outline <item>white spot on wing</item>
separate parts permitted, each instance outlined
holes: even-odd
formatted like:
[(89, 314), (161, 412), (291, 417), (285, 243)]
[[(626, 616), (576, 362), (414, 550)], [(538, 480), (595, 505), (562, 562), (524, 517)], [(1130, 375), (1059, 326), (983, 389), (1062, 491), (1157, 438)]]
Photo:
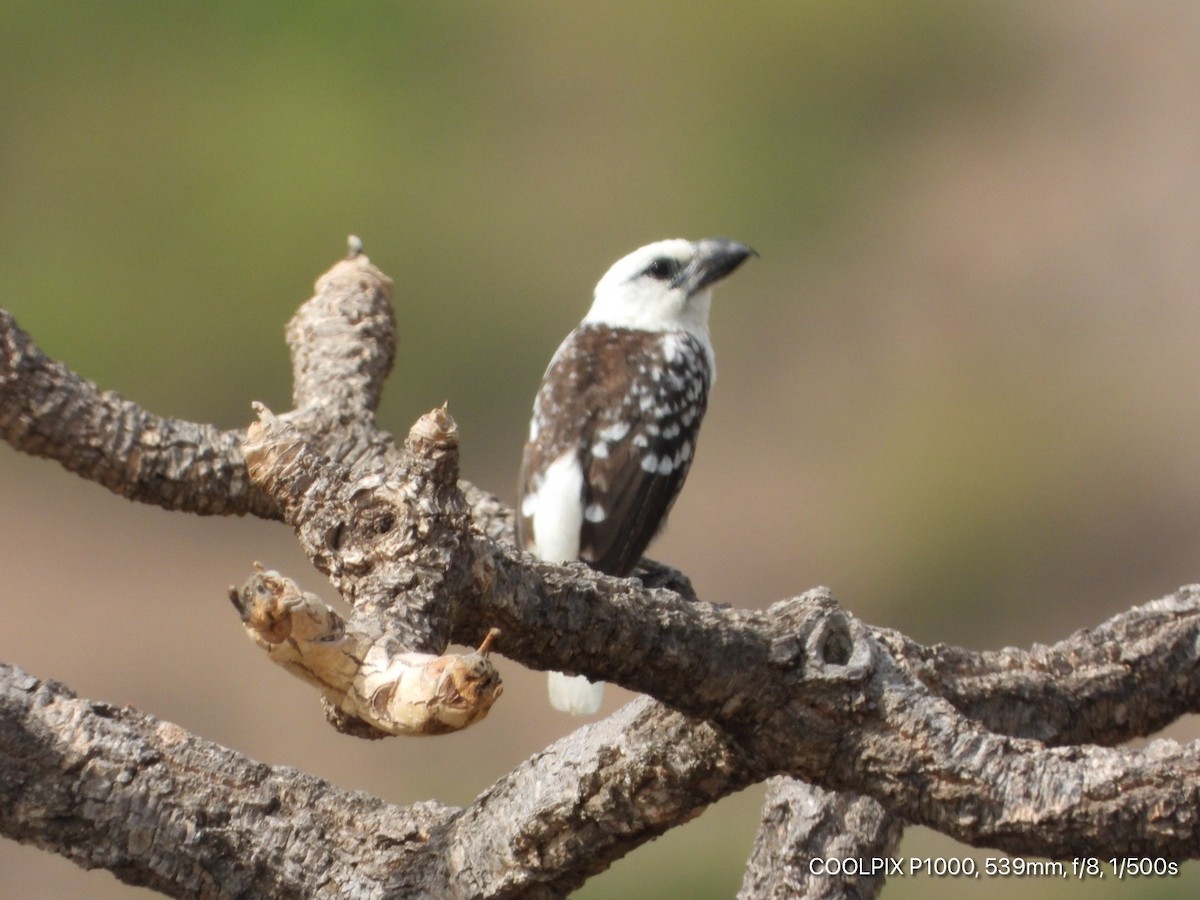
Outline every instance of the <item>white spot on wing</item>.
[(591, 455), (595, 458), (600, 459), (604, 459), (608, 457), (608, 445), (603, 442), (598, 442), (591, 447)]
[(621, 441), (628, 433), (630, 426), (627, 422), (617, 422), (602, 429), (597, 432), (597, 437), (607, 442), (614, 443)]
[(585, 519), (591, 523), (598, 523), (604, 521), (607, 515), (605, 510), (599, 503), (592, 503), (586, 507), (584, 514)]
[(657, 458), (654, 454), (647, 454), (642, 459), (640, 465), (643, 470), (649, 473), (653, 473), (657, 471), (659, 466), (659, 462)]

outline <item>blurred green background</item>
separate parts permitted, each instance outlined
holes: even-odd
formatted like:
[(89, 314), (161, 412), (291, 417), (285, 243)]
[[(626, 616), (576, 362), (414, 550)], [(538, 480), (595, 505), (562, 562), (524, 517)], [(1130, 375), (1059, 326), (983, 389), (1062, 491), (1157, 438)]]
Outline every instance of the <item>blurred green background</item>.
[[(52, 4), (0, 1), (0, 301), (53, 357), (158, 413), (234, 426), (249, 422), (251, 399), (285, 410), (290, 394), (282, 326), (354, 232), (395, 283), (402, 345), (381, 416), (398, 433), (422, 412), (447, 400), (464, 433), (464, 475), (510, 500), (532, 395), (553, 348), (585, 311), (594, 282), (619, 255), (658, 237), (726, 235), (754, 244), (762, 256), (718, 291), (713, 326), (721, 373), (688, 487), (653, 555), (688, 572), (705, 598), (753, 608), (824, 583), (858, 616), (920, 638), (981, 648), (1049, 642), (1198, 578), (1200, 243), (1200, 7), (1189, 3), (749, 2), (731, 4), (164, 3)], [(354, 742), (326, 727), (309, 689), (267, 664), (243, 634), (223, 594), (258, 558), (329, 594), (280, 526), (248, 520), (204, 520), (133, 505), (4, 446), (0, 451), (0, 557), (4, 587), (0, 658), (101, 700), (134, 705), (271, 764), (288, 764), (401, 803), (430, 798), (460, 804), (575, 724), (545, 710), (542, 677), (502, 660), (506, 694), (487, 721), (464, 735), (425, 741)], [(579, 896), (723, 898), (736, 893), (762, 801), (758, 789), (727, 800), (593, 880)], [(1192, 897), (1200, 879), (1192, 863), (1180, 880), (1077, 885), (1047, 880), (897, 880), (885, 897)], [(35, 850), (0, 842), (0, 898), (149, 896)], [(985, 855), (913, 828), (904, 855)], [(1191, 720), (1169, 736), (1195, 738)]]

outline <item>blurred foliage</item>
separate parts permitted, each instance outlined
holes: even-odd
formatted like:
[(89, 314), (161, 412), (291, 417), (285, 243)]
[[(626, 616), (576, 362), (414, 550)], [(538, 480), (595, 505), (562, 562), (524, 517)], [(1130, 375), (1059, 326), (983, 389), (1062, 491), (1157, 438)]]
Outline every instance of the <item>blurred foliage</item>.
[(8, 2), (0, 10), (0, 260), (9, 305), (44, 348), (104, 385), (124, 391), (156, 411), (232, 425), (246, 420), (249, 399), (285, 406), (289, 390), (281, 326), (352, 231), (362, 236), (372, 257), (396, 278), (403, 343), (388, 407), (393, 428), (447, 398), (480, 447), (515, 446), (530, 394), (553, 344), (584, 310), (591, 285), (613, 257), (665, 234), (735, 233), (769, 251), (805, 234), (814, 248), (837, 225), (897, 133), (958, 94), (965, 103), (1003, 76), (1012, 59), (1003, 17), (983, 6), (904, 2), (647, 5), (450, 4), (147, 3), (60, 5)]

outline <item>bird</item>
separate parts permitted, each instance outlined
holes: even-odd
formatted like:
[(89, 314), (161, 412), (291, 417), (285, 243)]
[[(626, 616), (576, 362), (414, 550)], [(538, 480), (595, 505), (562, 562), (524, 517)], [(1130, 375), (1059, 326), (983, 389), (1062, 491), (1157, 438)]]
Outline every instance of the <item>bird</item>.
[[(709, 330), (712, 287), (737, 269), (755, 250), (741, 243), (720, 237), (695, 241), (674, 238), (645, 245), (616, 261), (597, 283), (589, 311), (553, 354), (536, 395), (519, 476), (518, 538), (522, 548), (545, 562), (558, 563), (580, 560), (599, 572), (624, 578), (634, 570), (648, 545), (664, 524), (694, 459), (698, 434), (717, 373)], [(593, 715), (600, 707), (604, 684), (550, 671), (548, 689), (552, 707), (576, 715)]]

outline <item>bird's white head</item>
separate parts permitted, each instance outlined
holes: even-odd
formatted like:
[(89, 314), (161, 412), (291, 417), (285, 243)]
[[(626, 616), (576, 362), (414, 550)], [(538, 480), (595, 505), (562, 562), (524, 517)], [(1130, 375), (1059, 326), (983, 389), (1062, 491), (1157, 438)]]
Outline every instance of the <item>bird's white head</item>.
[(616, 262), (596, 285), (593, 303), (583, 323), (658, 332), (688, 331), (707, 341), (708, 323), (712, 286), (731, 273), (755, 251), (743, 244), (725, 239), (694, 240), (672, 239), (656, 242), (639, 248)]

